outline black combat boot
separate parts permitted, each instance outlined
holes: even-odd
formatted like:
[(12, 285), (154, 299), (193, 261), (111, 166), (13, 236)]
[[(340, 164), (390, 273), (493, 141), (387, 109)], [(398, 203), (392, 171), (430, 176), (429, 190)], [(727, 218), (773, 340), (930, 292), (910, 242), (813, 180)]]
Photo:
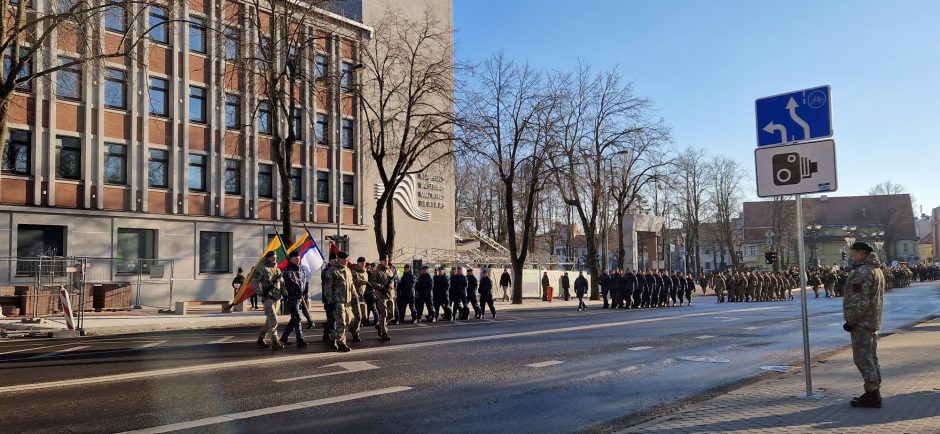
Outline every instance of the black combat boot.
[(259, 338), (257, 342), (257, 345), (260, 347), (265, 348), (269, 345), (265, 342), (264, 338)]
[(344, 343), (339, 343), (337, 346), (337, 351), (342, 352), (349, 352), (351, 349)]
[(283, 343), (277, 339), (273, 339), (272, 342), (271, 348), (275, 351), (283, 349), (284, 347)]
[(361, 342), (361, 339), (358, 333), (353, 333), (352, 336), (352, 342), (357, 342), (355, 343)]
[(880, 392), (881, 391), (877, 390), (872, 392), (866, 392), (862, 395), (852, 400), (849, 404), (853, 407), (866, 408), (881, 408), (881, 399)]

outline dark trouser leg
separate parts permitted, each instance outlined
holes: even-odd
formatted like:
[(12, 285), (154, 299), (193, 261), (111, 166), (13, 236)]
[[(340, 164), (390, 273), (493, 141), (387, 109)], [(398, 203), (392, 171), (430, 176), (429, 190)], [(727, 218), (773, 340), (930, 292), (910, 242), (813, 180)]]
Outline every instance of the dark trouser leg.
[(254, 309), (257, 309), (258, 307), (258, 296), (256, 295), (252, 295), (250, 298), (251, 307)]
[(603, 300), (603, 308), (609, 308), (608, 293), (609, 292), (606, 288), (602, 288), (601, 292)]
[(302, 314), (309, 324), (313, 324), (313, 321), (310, 315), (308, 305), (307, 299), (303, 299), (305, 300), (302, 300), (300, 305)]
[(324, 303), (324, 308), (326, 315), (326, 321), (323, 326), (323, 336), (324, 340), (329, 340), (333, 339), (333, 335), (335, 328), (334, 305), (331, 303)]
[(301, 320), (300, 306), (301, 302), (297, 300), (286, 301), (290, 315), (290, 319), (280, 339), (286, 343), (291, 332), (295, 332), (297, 341), (303, 341), (302, 327), (300, 326)]

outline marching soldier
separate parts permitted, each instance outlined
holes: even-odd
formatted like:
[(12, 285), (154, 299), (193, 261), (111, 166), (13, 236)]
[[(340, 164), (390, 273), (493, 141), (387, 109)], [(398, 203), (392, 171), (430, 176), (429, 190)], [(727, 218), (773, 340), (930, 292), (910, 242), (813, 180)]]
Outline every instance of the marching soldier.
[(289, 261), (283, 273), (283, 281), (287, 299), (288, 311), (290, 315), (290, 319), (280, 339), (281, 343), (286, 346), (290, 344), (288, 339), (292, 331), (296, 334), (297, 348), (309, 346), (303, 335), (303, 328), (301, 324), (301, 314), (302, 304), (305, 297), (304, 290), (304, 286), (305, 280), (299, 266), (299, 252), (294, 251), (289, 254)]
[(417, 300), (417, 317), (421, 321), (423, 311), (426, 307), (428, 313), (424, 320), (426, 322), (436, 322), (437, 318), (434, 306), (434, 302), (432, 290), (434, 285), (433, 278), (430, 276), (427, 265), (422, 265), (415, 287)]
[(394, 303), (395, 297), (395, 288), (393, 276), (393, 272), (389, 266), (387, 256), (383, 254), (380, 258), (380, 262), (370, 275), (370, 285), (375, 296), (378, 313), (376, 328), (378, 332), (380, 339), (384, 341), (391, 341), (387, 327), (390, 318), (394, 318), (395, 307)]
[(337, 255), (337, 264), (331, 268), (332, 274), (329, 293), (330, 299), (334, 307), (335, 329), (335, 346), (339, 352), (349, 352), (350, 350), (346, 342), (346, 332), (349, 325), (352, 314), (349, 304), (354, 298), (355, 291), (353, 275), (348, 265), (348, 253), (340, 251)]
[(270, 338), (272, 350), (279, 350), (284, 347), (279, 340), (277, 330), (278, 326), (277, 311), (283, 295), (281, 270), (277, 266), (277, 260), (275, 252), (271, 251), (265, 255), (265, 261), (262, 268), (254, 273), (252, 280), (252, 285), (260, 294), (264, 309), (266, 321), (259, 334), (257, 345), (261, 347), (267, 347), (266, 338)]
[(326, 321), (323, 326), (323, 334), (322, 341), (333, 345), (335, 350), (335, 338), (334, 334), (335, 330), (334, 306), (327, 294), (331, 289), (332, 270), (336, 263), (336, 254), (331, 252), (329, 255), (329, 263), (321, 269), (321, 289), (322, 299), (326, 316)]
[(352, 336), (352, 342), (361, 342), (360, 333), (361, 328), (368, 315), (368, 308), (364, 298), (367, 291), (371, 291), (370, 275), (366, 267), (366, 259), (363, 257), (358, 257), (356, 269), (351, 272), (353, 279), (354, 290), (352, 299), (349, 300), (348, 305), (352, 314), (352, 318), (349, 324), (349, 330)]

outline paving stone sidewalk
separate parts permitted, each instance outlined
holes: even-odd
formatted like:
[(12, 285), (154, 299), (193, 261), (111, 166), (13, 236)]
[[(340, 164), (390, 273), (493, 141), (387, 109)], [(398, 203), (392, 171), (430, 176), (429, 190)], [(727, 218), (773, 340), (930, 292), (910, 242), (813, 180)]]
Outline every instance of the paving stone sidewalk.
[(623, 432), (662, 433), (912, 433), (940, 433), (940, 319), (934, 319), (882, 338), (879, 342), (878, 351), (883, 379), (882, 388), (883, 406), (880, 410), (851, 408), (849, 401), (862, 392), (862, 380), (852, 361), (851, 350), (843, 350), (814, 364), (812, 374), (816, 399), (805, 399), (805, 378), (802, 368), (746, 386), (685, 409), (681, 409), (670, 415), (635, 426)]

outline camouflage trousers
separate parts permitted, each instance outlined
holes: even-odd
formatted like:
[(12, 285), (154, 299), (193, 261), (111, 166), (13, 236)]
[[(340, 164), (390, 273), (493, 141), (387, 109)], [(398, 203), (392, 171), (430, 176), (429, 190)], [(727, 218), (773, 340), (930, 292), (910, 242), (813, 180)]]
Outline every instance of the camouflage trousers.
[(388, 331), (387, 326), (390, 319), (394, 319), (395, 306), (394, 299), (388, 298), (376, 297), (376, 301), (378, 312), (378, 317), (376, 327), (380, 336), (386, 335)]
[(361, 328), (362, 323), (367, 317), (367, 306), (362, 298), (355, 298), (347, 305), (351, 313), (352, 317), (349, 323), (349, 331), (354, 334), (358, 334)]
[(338, 302), (334, 304), (334, 309), (333, 313), (335, 326), (334, 337), (337, 344), (346, 344), (346, 332), (350, 322), (350, 318), (352, 315), (352, 310), (346, 303)]
[(866, 329), (862, 327), (854, 327), (851, 334), (853, 357), (854, 363), (861, 373), (864, 380), (864, 389), (867, 393), (879, 390), (881, 382), (881, 376), (877, 353), (877, 332)]
[(271, 340), (278, 339), (278, 335), (277, 331), (278, 327), (278, 322), (277, 313), (279, 309), (280, 301), (267, 298), (264, 298), (263, 303), (264, 311), (266, 318), (265, 324), (264, 325), (259, 333), (259, 339), (263, 339), (270, 338)]

